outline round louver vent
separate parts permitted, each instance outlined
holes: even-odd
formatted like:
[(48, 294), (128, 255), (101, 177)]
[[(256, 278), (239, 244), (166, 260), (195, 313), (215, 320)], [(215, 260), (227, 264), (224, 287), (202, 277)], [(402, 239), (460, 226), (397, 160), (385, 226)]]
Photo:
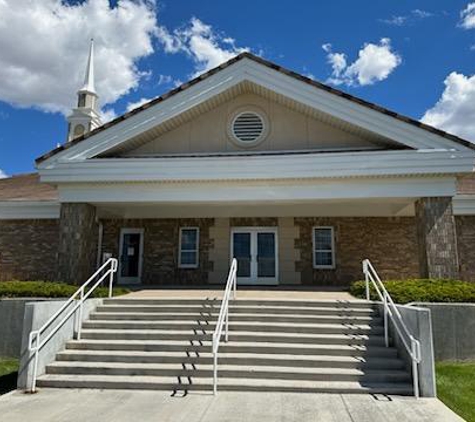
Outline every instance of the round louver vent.
[(232, 133), (235, 138), (241, 142), (246, 143), (255, 143), (263, 136), (264, 132), (264, 120), (258, 113), (246, 111), (239, 114), (235, 117), (232, 123)]

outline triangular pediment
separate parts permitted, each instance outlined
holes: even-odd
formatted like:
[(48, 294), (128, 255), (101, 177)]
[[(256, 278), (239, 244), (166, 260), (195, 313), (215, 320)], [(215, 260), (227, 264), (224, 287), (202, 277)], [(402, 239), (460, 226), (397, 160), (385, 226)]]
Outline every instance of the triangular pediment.
[[(391, 149), (402, 149), (403, 145), (360, 128), (325, 116), (288, 98), (282, 98), (251, 83), (244, 83), (231, 93), (226, 92), (220, 101), (214, 99), (213, 108), (206, 104), (199, 105), (186, 116), (180, 115), (173, 121), (168, 121), (166, 125), (158, 126), (128, 142), (108, 151), (101, 157), (149, 157), (174, 154), (185, 154), (245, 153), (273, 151), (360, 151)], [(247, 145), (232, 137), (232, 124), (234, 116), (246, 111), (255, 112), (265, 120), (266, 132), (265, 137), (255, 145)]]
[[(254, 102), (265, 101), (277, 111), (277, 118), (281, 122), (294, 119), (296, 128), (303, 124), (312, 126), (314, 134), (321, 131), (331, 135), (323, 146), (316, 142), (304, 146), (300, 134), (297, 140), (289, 138), (279, 147), (274, 145), (271, 149), (298, 149), (339, 148), (345, 141), (337, 137), (344, 133), (349, 147), (364, 148), (370, 147), (386, 149), (394, 148), (448, 150), (465, 151), (473, 148), (470, 143), (363, 101), (284, 69), (249, 54), (243, 54), (187, 84), (94, 131), (88, 135), (59, 148), (37, 160), (40, 168), (57, 161), (80, 161), (92, 158), (112, 156), (126, 156), (134, 151), (138, 151), (163, 140), (173, 132), (205, 117), (209, 121), (214, 112), (226, 109), (226, 105), (251, 95)], [(202, 142), (198, 148), (195, 144), (188, 152), (194, 152), (199, 148), (206, 153), (206, 146)], [(333, 136), (335, 144), (330, 143)]]

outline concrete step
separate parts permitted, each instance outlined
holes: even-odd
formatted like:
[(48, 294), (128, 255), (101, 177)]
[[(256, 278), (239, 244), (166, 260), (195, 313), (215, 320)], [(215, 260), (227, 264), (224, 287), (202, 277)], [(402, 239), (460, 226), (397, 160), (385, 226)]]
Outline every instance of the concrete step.
[[(248, 314), (258, 314), (260, 313), (267, 314), (316, 315), (341, 315), (370, 316), (378, 314), (377, 309), (367, 308), (346, 308), (323, 306), (308, 307), (290, 306), (283, 305), (279, 306), (246, 306), (239, 304), (229, 304), (230, 313), (237, 314), (243, 313)], [(121, 303), (127, 301), (122, 301), (118, 303), (112, 302), (108, 302), (100, 309), (110, 308), (114, 310), (122, 308), (126, 306), (129, 311), (134, 312), (139, 308), (146, 308), (147, 312), (152, 307), (154, 313), (201, 313), (213, 315), (218, 315), (220, 310), (220, 305), (180, 305), (168, 304), (158, 305), (138, 304), (133, 304)]]
[[(234, 300), (230, 300), (230, 306), (250, 306), (254, 307), (277, 306), (307, 308), (324, 307), (344, 309), (360, 308), (375, 309), (374, 302), (370, 302), (363, 300), (354, 300), (350, 301), (340, 300), (296, 300), (292, 299), (286, 300), (262, 299), (238, 299)], [(221, 299), (217, 298), (199, 299), (185, 299), (179, 298), (157, 299), (127, 298), (122, 297), (120, 298), (104, 299), (104, 305), (126, 305), (130, 306), (135, 305), (144, 306), (166, 306), (170, 305), (185, 306), (207, 306), (220, 307), (221, 303)]]
[[(262, 314), (229, 314), (229, 320), (235, 322), (276, 322), (300, 324), (316, 324), (320, 323), (337, 324), (346, 324), (350, 323), (359, 324), (367, 324), (377, 326), (381, 326), (383, 322), (382, 318), (378, 317), (364, 316), (354, 316), (350, 315), (346, 316), (332, 315), (301, 316), (297, 315)], [(218, 318), (218, 314), (213, 315), (194, 313), (151, 313), (141, 312), (137, 313), (127, 312), (94, 312), (90, 317), (91, 320), (115, 319), (132, 321), (141, 320), (166, 321), (199, 321), (203, 323), (215, 323)]]
[[(95, 319), (83, 322), (83, 329), (102, 330), (158, 330), (185, 331), (191, 333), (203, 333), (212, 334), (216, 328), (215, 321), (208, 323), (201, 321), (181, 321), (175, 320), (171, 321), (125, 320), (97, 320)], [(304, 334), (317, 334), (329, 330), (328, 323), (322, 327), (322, 324), (305, 324), (274, 322), (262, 322), (258, 321), (238, 322), (231, 320), (229, 326), (230, 332), (254, 332)], [(335, 328), (346, 333), (349, 328), (355, 325), (359, 328), (360, 324), (353, 324), (349, 323), (343, 324), (330, 324)], [(376, 334), (381, 334), (381, 327), (371, 325), (371, 331)]]
[[(368, 359), (373, 357), (384, 358), (393, 358), (397, 357), (397, 349), (390, 347), (347, 345), (318, 344), (314, 343), (306, 344), (257, 342), (238, 342), (231, 340), (227, 343), (221, 343), (219, 350), (222, 353), (237, 353), (268, 354), (307, 355), (346, 356), (360, 356)], [(70, 341), (66, 344), (66, 349), (85, 350), (110, 350), (154, 352), (161, 351), (161, 352), (208, 353), (211, 351), (212, 341), (162, 341), (140, 340), (88, 340), (84, 339), (79, 341), (76, 340)]]
[[(412, 385), (408, 383), (388, 383), (348, 382), (279, 380), (255, 379), (240, 379), (219, 377), (218, 387), (220, 391), (295, 392), (329, 393), (350, 394), (389, 394), (412, 395)], [(133, 377), (127, 376), (89, 375), (62, 375), (48, 374), (40, 377), (37, 383), (39, 387), (66, 388), (130, 389), (153, 390), (186, 391), (191, 390), (212, 391), (212, 386), (211, 380), (206, 378), (168, 377), (138, 376)]]
[[(230, 320), (237, 321), (265, 321), (302, 323), (333, 322), (343, 323), (354, 322), (365, 322), (377, 325), (382, 325), (382, 318), (373, 316), (349, 314), (345, 315), (308, 315), (290, 314), (270, 313), (254, 313), (250, 312), (237, 314), (230, 312), (229, 316)], [(155, 312), (156, 307), (130, 306), (126, 308), (122, 306), (99, 306), (94, 314), (93, 318), (106, 314), (118, 314), (122, 315), (122, 319), (127, 319), (127, 316), (137, 316), (141, 319), (195, 321), (216, 321), (218, 317), (219, 313), (211, 313), (206, 311), (200, 312), (193, 312), (190, 310), (186, 312)]]
[[(228, 339), (235, 342), (276, 343), (321, 344), (375, 345), (384, 346), (384, 337), (372, 335), (332, 334), (273, 333), (268, 333), (264, 331), (231, 331), (229, 335)], [(111, 329), (83, 329), (80, 336), (84, 339), (89, 339), (104, 340), (108, 339), (115, 340), (174, 340), (195, 342), (202, 341), (212, 341), (213, 337), (213, 332), (209, 330), (205, 333), (203, 329), (186, 331), (160, 330)], [(224, 333), (222, 338), (224, 342)]]
[[(310, 368), (324, 368), (328, 367), (335, 368), (376, 369), (404, 369), (404, 363), (400, 358), (381, 358), (375, 357), (368, 359), (363, 357), (343, 356), (320, 356), (304, 355), (298, 356), (287, 354), (219, 353), (219, 363), (225, 365), (239, 365), (270, 366), (275, 367), (280, 366)], [(200, 353), (160, 351), (156, 352), (99, 350), (82, 350), (68, 349), (57, 354), (57, 361), (109, 362), (142, 363), (213, 364), (213, 356), (211, 352), (200, 352)]]
[[(336, 381), (383, 382), (389, 382), (393, 383), (410, 381), (410, 376), (406, 371), (396, 370), (365, 370), (349, 368), (303, 368), (299, 367), (271, 366), (227, 365), (219, 364), (219, 376), (229, 378), (292, 380), (329, 381)], [(154, 364), (144, 363), (100, 362), (77, 362), (56, 362), (46, 367), (46, 374), (104, 375), (127, 376), (155, 376), (201, 378), (213, 378), (213, 364), (187, 364), (165, 363)]]

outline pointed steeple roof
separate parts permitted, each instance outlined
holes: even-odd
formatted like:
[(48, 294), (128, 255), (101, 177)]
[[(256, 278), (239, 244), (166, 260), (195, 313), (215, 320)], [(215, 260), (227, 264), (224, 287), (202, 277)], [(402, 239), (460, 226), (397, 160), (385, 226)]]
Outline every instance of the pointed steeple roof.
[(94, 41), (95, 40), (91, 39), (89, 55), (88, 60), (83, 87), (78, 92), (85, 92), (97, 95), (94, 84)]

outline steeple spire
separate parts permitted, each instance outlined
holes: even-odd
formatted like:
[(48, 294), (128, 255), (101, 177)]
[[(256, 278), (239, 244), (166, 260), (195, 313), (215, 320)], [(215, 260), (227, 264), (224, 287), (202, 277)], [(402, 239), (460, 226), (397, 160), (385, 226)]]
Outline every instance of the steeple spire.
[(78, 98), (77, 107), (72, 110), (72, 114), (68, 118), (69, 127), (68, 130), (68, 141), (70, 141), (89, 132), (102, 124), (98, 110), (98, 96), (95, 90), (94, 77), (94, 42), (91, 38), (89, 53), (83, 87), (77, 91)]
[(88, 60), (87, 65), (84, 82), (84, 86), (80, 90), (79, 92), (85, 92), (95, 94), (97, 95), (95, 91), (94, 80), (94, 41), (92, 38), (90, 42), (90, 47)]

